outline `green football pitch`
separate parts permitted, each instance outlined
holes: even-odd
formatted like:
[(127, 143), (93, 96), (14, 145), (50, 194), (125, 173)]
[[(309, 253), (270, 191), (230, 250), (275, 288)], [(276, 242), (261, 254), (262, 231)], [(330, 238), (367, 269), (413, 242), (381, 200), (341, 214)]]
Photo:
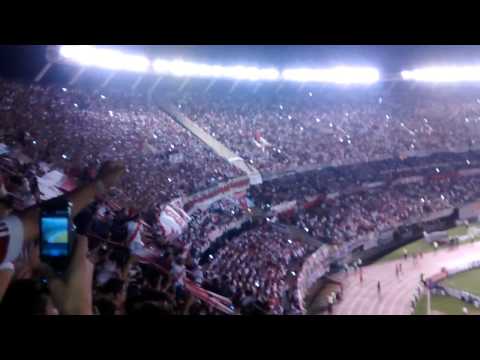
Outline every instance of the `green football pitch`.
[[(480, 309), (476, 309), (473, 305), (467, 304), (461, 301), (451, 297), (447, 296), (433, 295), (431, 298), (431, 314), (442, 315), (463, 315), (462, 307), (467, 307), (469, 315), (480, 315)], [(423, 296), (418, 302), (415, 310), (414, 315), (427, 315), (427, 297)]]
[[(473, 305), (468, 304), (454, 298), (447, 296), (439, 296), (436, 295), (431, 297), (431, 305), (432, 313), (451, 315), (459, 315), (463, 314), (462, 310), (463, 306), (467, 308), (470, 314), (480, 315), (480, 309), (476, 309)], [(440, 284), (460, 290), (464, 290), (476, 295), (480, 295), (480, 269), (475, 269), (460, 273), (442, 281)], [(427, 303), (426, 296), (424, 296), (418, 301), (414, 315), (427, 315)]]
[(480, 268), (479, 268), (459, 273), (453, 276), (448, 278), (441, 282), (441, 285), (461, 290), (467, 291), (475, 295), (480, 296)]
[[(396, 250), (379, 259), (378, 262), (384, 262), (391, 261), (399, 259), (403, 257), (403, 249), (406, 248), (409, 255), (420, 252), (424, 253), (433, 251), (435, 249), (430, 245), (422, 239), (418, 240)], [(448, 230), (449, 236), (460, 236), (466, 234), (468, 228), (465, 226), (460, 226)]]
[[(448, 296), (433, 295), (431, 298), (431, 306), (432, 314), (457, 315), (462, 315), (463, 313), (462, 308), (467, 307), (469, 315), (480, 315), (480, 309), (475, 308), (474, 306)], [(476, 295), (480, 295), (480, 269), (475, 269), (460, 273), (442, 281), (440, 284), (446, 286), (460, 290), (464, 290)], [(427, 315), (427, 299), (424, 295), (417, 304), (414, 314), (417, 315)], [(462, 235), (467, 232), (467, 228), (462, 226), (449, 230), (449, 236)], [(409, 245), (414, 245), (412, 251), (417, 248), (422, 249), (424, 248), (420, 246), (414, 247), (419, 241)], [(402, 248), (397, 256), (397, 258), (403, 255)], [(429, 251), (433, 250), (431, 246)], [(475, 241), (479, 241), (478, 237)], [(398, 250), (394, 252), (398, 253)], [(421, 240), (420, 241), (427, 245)]]

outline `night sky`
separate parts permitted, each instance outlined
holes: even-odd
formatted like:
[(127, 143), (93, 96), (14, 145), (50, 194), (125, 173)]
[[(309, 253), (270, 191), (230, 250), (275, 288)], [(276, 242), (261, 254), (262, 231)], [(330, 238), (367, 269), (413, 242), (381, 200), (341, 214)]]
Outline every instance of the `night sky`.
[[(356, 45), (256, 45), (252, 46), (240, 45), (191, 45), (126, 45), (122, 46), (113, 45), (109, 47), (126, 49), (133, 53), (144, 54), (152, 58), (159, 57), (171, 58), (180, 57), (187, 60), (227, 65), (232, 64), (240, 64), (262, 66), (274, 66), (279, 68), (301, 66), (329, 66), (341, 64), (361, 65), (378, 67), (383, 73), (399, 72), (404, 69), (428, 65), (455, 64), (480, 64), (480, 46), (414, 45), (374, 45), (370, 46)], [(0, 76), (12, 78), (32, 79), (45, 63), (45, 46), (8, 45), (10, 46), (0, 46)]]

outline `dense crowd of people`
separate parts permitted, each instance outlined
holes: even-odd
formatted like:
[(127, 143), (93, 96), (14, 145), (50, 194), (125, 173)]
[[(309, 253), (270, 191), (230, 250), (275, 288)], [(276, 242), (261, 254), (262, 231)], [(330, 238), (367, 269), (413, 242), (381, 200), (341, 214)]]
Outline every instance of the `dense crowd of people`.
[[(125, 169), (108, 191), (82, 202), (75, 211), (75, 222), (88, 239), (88, 260), (92, 266), (90, 288), (90, 312), (100, 314), (215, 314), (219, 313), (262, 314), (300, 314), (301, 310), (296, 287), (297, 276), (304, 262), (318, 248), (280, 229), (275, 223), (259, 221), (235, 198), (223, 198), (190, 213), (188, 224), (178, 237), (169, 238), (162, 227), (160, 215), (166, 203), (183, 196), (190, 195), (242, 174), (169, 116), (143, 96), (57, 87), (47, 87), (0, 80), (0, 143), (8, 145), (10, 151), (0, 154), (0, 222), (14, 214), (27, 214), (46, 199), (37, 180), (52, 169), (60, 170), (75, 180), (78, 190), (103, 177), (100, 165), (111, 159), (119, 160)], [(417, 89), (418, 97), (398, 89), (338, 93), (323, 89), (322, 94), (301, 90), (287, 94), (260, 94), (204, 92), (200, 95), (186, 90), (173, 101), (178, 108), (213, 136), (265, 173), (295, 170), (294, 174), (273, 178), (249, 189), (249, 196), (257, 207), (268, 213), (273, 206), (288, 201), (297, 200), (297, 212), (287, 220), (323, 243), (341, 245), (361, 236), (394, 228), (413, 218), (417, 218), (478, 199), (480, 181), (474, 176), (451, 176), (456, 171), (480, 167), (480, 153), (476, 151), (474, 135), (479, 125), (480, 100), (472, 99), (468, 91), (455, 94)], [(10, 252), (0, 253), (0, 273), (10, 270), (9, 281), (0, 276), (0, 310), (48, 314), (67, 313), (61, 302), (36, 276), (39, 267), (36, 243), (29, 240), (20, 256), (7, 264), (1, 262)], [(215, 241), (247, 217), (251, 226), (219, 243)], [(419, 176), (437, 180), (396, 183), (398, 179)], [(320, 200), (306, 210), (301, 206), (313, 198)], [(366, 190), (362, 184), (380, 182), (378, 186)], [(449, 102), (441, 101), (442, 96), (449, 96)]]
[[(478, 146), (473, 135), (480, 127), (480, 102), (468, 92), (432, 91), (428, 89), (410, 89), (409, 93), (392, 85), (392, 89), (324, 89), (312, 92), (303, 90), (296, 94), (291, 90), (286, 94), (251, 95), (249, 99), (239, 91), (230, 95), (220, 96), (216, 92), (187, 94), (179, 104), (188, 116), (199, 123), (207, 131), (251, 163), (255, 167), (267, 172), (315, 166), (345, 165), (406, 156), (411, 153), (453, 151)], [(441, 96), (448, 97), (448, 103)]]
[[(191, 246), (181, 246), (176, 243), (167, 243), (154, 232), (149, 232), (144, 229), (136, 231), (138, 224), (150, 228), (149, 224), (143, 221), (138, 214), (128, 209), (114, 207), (100, 195), (73, 218), (79, 233), (88, 237), (89, 260), (94, 264), (89, 284), (91, 288), (91, 312), (98, 314), (208, 314), (219, 313), (214, 308), (194, 295), (195, 289), (187, 288), (189, 281), (194, 286), (201, 287), (203, 282), (203, 273), (198, 263), (198, 257), (191, 250)], [(70, 313), (64, 311), (39, 279), (39, 264), (38, 243), (26, 244), (19, 257), (8, 263), (2, 263), (0, 270), (0, 312), (6, 314), (28, 313), (43, 314)], [(41, 192), (32, 180), (41, 173), (35, 171), (34, 163), (27, 166), (22, 165), (15, 155), (2, 155), (1, 167), (2, 177), (0, 207), (2, 220), (14, 213), (19, 213), (40, 203)], [(8, 289), (4, 287), (6, 280), (10, 280), (11, 284)], [(8, 251), (0, 256), (8, 256)]]
[(122, 180), (121, 186), (128, 198), (140, 207), (152, 206), (152, 200), (156, 202), (164, 202), (184, 194), (190, 194), (232, 177), (240, 175), (238, 171), (211, 151), (207, 147), (158, 108), (148, 106), (138, 98), (119, 94), (106, 96), (98, 92), (88, 92), (57, 87), (42, 87), (34, 85), (26, 85), (1, 80), (0, 85), (0, 113), (4, 135), (22, 144), (29, 155), (34, 155), (45, 161), (54, 163), (75, 173), (85, 168), (93, 169), (106, 159), (116, 158), (127, 164), (126, 174)]
[(241, 219), (247, 215), (244, 209), (239, 204), (237, 200), (227, 198), (214, 202), (208, 209), (203, 211), (199, 209), (192, 213), (188, 228), (184, 231), (176, 241), (182, 245), (191, 247), (196, 254), (203, 254), (217, 238), (215, 235), (216, 230), (220, 230), (231, 223)]
[(260, 186), (252, 186), (249, 190), (250, 195), (256, 200), (256, 204), (264, 208), (287, 201), (298, 200), (304, 200), (315, 196), (342, 191), (354, 190), (365, 183), (372, 183), (380, 181), (389, 184), (399, 179), (415, 176), (441, 176), (460, 170), (480, 167), (480, 151), (470, 151), (463, 153), (441, 153), (428, 156), (404, 159), (392, 159), (364, 164), (336, 167), (330, 167), (302, 172), (300, 171), (276, 178), (264, 183)]
[(295, 224), (305, 230), (312, 236), (324, 242), (339, 245), (370, 233), (378, 233), (394, 229), (410, 220), (419, 220), (430, 214), (449, 208), (453, 208), (478, 199), (480, 195), (479, 187), (480, 181), (476, 176), (453, 179), (430, 183), (411, 184), (360, 192), (346, 195), (341, 195), (333, 199), (328, 199), (319, 206), (296, 214)]
[(222, 294), (231, 297), (235, 304), (242, 307), (250, 307), (250, 311), (262, 311), (273, 314), (301, 314), (299, 302), (296, 291), (296, 274), (299, 270), (304, 259), (316, 249), (300, 240), (288, 239), (286, 234), (269, 225), (264, 225), (256, 229), (245, 232), (222, 248), (207, 266), (206, 273), (207, 279), (211, 279), (218, 286), (223, 289)]

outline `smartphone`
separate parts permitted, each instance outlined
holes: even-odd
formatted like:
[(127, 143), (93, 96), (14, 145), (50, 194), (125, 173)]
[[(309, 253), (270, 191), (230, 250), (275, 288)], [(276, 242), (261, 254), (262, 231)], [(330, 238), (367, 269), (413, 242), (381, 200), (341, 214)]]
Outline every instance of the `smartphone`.
[(73, 236), (71, 216), (71, 204), (67, 200), (61, 199), (57, 199), (47, 202), (43, 205), (40, 218), (40, 230), (41, 234), (40, 245), (40, 253), (41, 261), (51, 266), (55, 271), (60, 272), (65, 271), (69, 263), (71, 257)]

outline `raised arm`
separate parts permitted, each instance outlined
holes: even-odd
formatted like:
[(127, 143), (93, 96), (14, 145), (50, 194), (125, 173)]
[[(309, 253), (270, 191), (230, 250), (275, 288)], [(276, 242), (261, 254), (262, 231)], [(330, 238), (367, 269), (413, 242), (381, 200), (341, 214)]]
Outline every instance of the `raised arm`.
[[(36, 240), (40, 237), (39, 220), (41, 208), (37, 205), (7, 218), (0, 222), (0, 235), (5, 235), (0, 237), (0, 264), (5, 261), (14, 261), (19, 254), (22, 248), (28, 243)], [(73, 217), (94, 200), (96, 195), (102, 194), (106, 190), (114, 184), (123, 172), (123, 167), (120, 163), (114, 162), (106, 162), (102, 166), (96, 179), (92, 182), (83, 186), (64, 196), (72, 203), (72, 215)]]

